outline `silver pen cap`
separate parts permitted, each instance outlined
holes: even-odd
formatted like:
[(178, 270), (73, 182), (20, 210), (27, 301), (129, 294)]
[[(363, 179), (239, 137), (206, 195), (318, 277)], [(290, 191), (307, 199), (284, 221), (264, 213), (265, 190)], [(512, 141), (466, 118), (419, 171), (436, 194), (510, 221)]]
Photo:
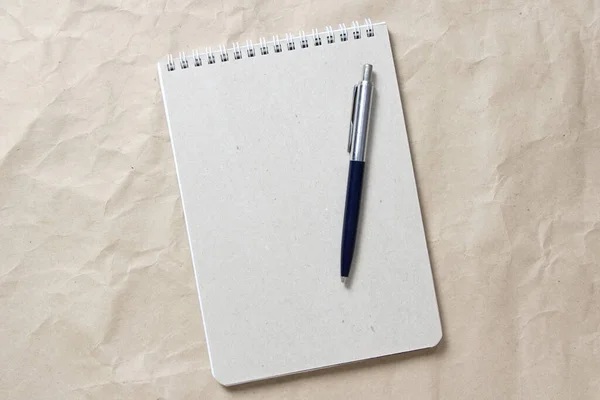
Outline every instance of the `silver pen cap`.
[(362, 74), (362, 80), (354, 87), (352, 111), (348, 142), (348, 150), (352, 161), (365, 161), (366, 157), (367, 144), (367, 140), (373, 92), (372, 74), (373, 68), (371, 64), (364, 64)]

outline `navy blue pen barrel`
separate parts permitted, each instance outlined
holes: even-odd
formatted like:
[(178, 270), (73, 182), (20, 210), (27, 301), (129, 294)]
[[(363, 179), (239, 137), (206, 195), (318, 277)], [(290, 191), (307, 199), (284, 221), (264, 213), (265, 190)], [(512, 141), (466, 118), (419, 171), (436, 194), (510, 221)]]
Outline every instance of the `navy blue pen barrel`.
[(346, 277), (349, 275), (355, 248), (358, 228), (363, 181), (365, 161), (350, 161), (347, 188), (343, 226), (341, 252), (341, 276)]

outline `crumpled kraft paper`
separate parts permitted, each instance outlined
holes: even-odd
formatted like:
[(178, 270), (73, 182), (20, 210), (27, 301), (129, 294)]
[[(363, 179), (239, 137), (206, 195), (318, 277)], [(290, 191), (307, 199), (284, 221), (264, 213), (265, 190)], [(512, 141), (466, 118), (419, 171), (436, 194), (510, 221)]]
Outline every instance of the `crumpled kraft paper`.
[[(19, 2), (10, 0), (0, 8), (0, 289), (0, 397), (8, 399), (310, 399), (438, 399), (596, 399), (600, 390), (600, 8), (594, 1), (414, 2), (352, 0), (344, 4), (309, 1), (95, 1)], [(389, 23), (399, 77), (445, 335), (438, 348), (228, 389), (221, 387), (211, 375), (155, 62), (167, 54), (275, 34), (319, 28), (366, 17)]]

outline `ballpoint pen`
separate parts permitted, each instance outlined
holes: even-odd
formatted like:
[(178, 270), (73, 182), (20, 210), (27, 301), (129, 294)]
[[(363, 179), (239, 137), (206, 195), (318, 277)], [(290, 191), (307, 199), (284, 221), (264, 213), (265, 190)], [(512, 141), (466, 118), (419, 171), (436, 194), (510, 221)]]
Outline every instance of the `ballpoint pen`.
[(374, 87), (372, 81), (372, 65), (366, 63), (363, 68), (363, 76), (361, 81), (354, 86), (353, 101), (347, 150), (350, 154), (349, 172), (348, 177), (341, 247), (341, 282), (345, 283), (350, 271), (356, 243), (365, 163), (371, 106)]

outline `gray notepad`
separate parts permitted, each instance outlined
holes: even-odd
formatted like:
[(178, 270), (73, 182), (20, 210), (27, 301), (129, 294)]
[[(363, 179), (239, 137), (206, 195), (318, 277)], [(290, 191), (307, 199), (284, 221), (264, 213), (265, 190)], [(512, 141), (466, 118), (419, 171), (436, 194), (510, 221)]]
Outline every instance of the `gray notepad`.
[[(261, 41), (255, 45), (235, 45), (210, 52), (184, 54), (157, 64), (176, 164), (213, 375), (221, 384), (230, 385), (434, 346), (440, 341), (442, 333), (387, 26), (367, 23)], [(373, 64), (375, 91), (358, 242), (349, 287), (340, 283), (340, 246), (348, 167), (347, 140), (353, 85), (360, 79), (363, 63)]]

